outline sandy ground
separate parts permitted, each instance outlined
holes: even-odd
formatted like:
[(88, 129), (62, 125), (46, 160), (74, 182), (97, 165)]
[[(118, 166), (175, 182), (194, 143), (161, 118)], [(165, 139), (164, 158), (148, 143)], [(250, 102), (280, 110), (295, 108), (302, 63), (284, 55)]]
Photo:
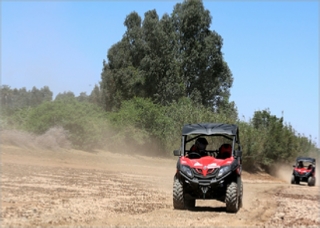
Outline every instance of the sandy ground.
[(243, 173), (244, 191), (244, 205), (237, 214), (225, 213), (225, 204), (214, 200), (203, 200), (197, 201), (195, 210), (189, 211), (174, 210), (172, 203), (172, 192), (173, 176), (175, 172), (176, 158), (169, 159), (107, 152), (105, 151), (88, 152), (73, 150), (61, 150), (55, 151), (25, 148), (9, 145), (1, 145), (1, 227), (320, 227), (320, 187), (309, 187), (305, 184), (297, 185), (291, 185), (288, 181), (291, 176), (290, 170), (285, 180), (264, 174), (255, 174)]

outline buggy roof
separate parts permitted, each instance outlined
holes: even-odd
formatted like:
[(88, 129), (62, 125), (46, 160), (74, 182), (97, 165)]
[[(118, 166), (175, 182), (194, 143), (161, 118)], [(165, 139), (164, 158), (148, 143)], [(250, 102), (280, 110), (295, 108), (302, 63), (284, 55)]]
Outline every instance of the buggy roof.
[(313, 163), (315, 163), (316, 159), (315, 158), (305, 157), (297, 157), (296, 161), (299, 162), (299, 161), (303, 161)]
[(199, 123), (197, 124), (187, 124), (183, 126), (182, 131), (182, 135), (201, 134), (205, 135), (220, 134), (232, 135), (233, 136), (237, 135), (238, 130), (238, 126), (233, 124), (213, 123)]

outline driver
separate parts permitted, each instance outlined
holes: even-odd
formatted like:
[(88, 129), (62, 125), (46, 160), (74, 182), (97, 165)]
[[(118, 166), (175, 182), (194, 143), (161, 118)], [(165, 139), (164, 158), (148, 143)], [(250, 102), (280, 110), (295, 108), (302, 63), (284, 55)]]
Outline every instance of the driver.
[(197, 153), (201, 156), (203, 156), (207, 155), (207, 152), (205, 151), (208, 144), (207, 140), (204, 138), (201, 137), (197, 139), (195, 143), (190, 149), (190, 153), (195, 152), (193, 153)]
[(304, 168), (304, 165), (302, 161), (299, 161), (298, 166), (298, 168)]

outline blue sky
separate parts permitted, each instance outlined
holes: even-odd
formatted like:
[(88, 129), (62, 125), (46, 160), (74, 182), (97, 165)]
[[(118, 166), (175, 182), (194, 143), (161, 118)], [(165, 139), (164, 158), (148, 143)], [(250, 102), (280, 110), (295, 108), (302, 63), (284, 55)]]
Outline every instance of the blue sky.
[[(240, 119), (249, 120), (255, 111), (269, 108), (271, 114), (281, 117), (283, 112), (285, 122), (290, 123), (297, 132), (313, 138), (320, 145), (319, 128), (319, 1), (204, 1), (204, 7), (210, 11), (212, 18), (211, 29), (221, 35), (224, 41), (223, 48), (224, 57), (232, 72), (234, 79), (230, 100), (236, 103)], [(74, 92), (77, 97), (82, 92), (90, 94), (95, 84), (99, 84), (103, 60), (106, 59), (107, 52), (110, 47), (121, 39), (126, 30), (123, 23), (127, 15), (135, 11), (143, 18), (146, 11), (155, 9), (160, 17), (165, 13), (171, 14), (175, 4), (183, 1), (1, 1), (1, 85), (8, 85), (12, 88), (27, 88), (48, 86), (55, 95), (68, 91)]]

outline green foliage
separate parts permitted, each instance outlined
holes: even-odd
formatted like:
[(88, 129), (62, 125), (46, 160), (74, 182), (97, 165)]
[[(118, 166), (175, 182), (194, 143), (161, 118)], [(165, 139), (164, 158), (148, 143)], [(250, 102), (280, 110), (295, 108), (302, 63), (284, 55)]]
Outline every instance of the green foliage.
[(153, 149), (158, 151), (163, 149), (166, 145), (165, 144), (166, 132), (167, 128), (163, 126), (169, 125), (169, 118), (164, 115), (164, 108), (154, 103), (149, 99), (137, 98), (127, 101), (123, 102), (121, 107), (118, 112), (114, 112), (109, 114), (108, 118), (112, 124), (113, 128), (117, 133), (114, 137), (120, 142), (125, 142), (131, 145), (134, 144), (140, 149), (145, 148)]
[(116, 112), (109, 113), (108, 118), (117, 133), (114, 137), (119, 142), (124, 142), (135, 145), (139, 148), (148, 148), (159, 154), (166, 154), (171, 153), (172, 148), (178, 148), (180, 145), (181, 130), (183, 125), (188, 123), (207, 122), (216, 122), (233, 123), (236, 119), (232, 119), (226, 115), (214, 113), (209, 109), (200, 104), (195, 104), (190, 98), (183, 98), (178, 101), (166, 106), (162, 106), (154, 103), (149, 99), (136, 98), (123, 102), (121, 108)]
[(318, 151), (314, 142), (306, 137), (295, 132), (291, 125), (283, 123), (283, 117), (279, 118), (271, 114), (270, 110), (266, 109), (261, 111), (256, 111), (253, 116), (253, 117), (249, 122), (239, 121), (238, 124), (240, 128), (240, 136), (242, 143), (244, 154), (244, 164), (248, 164), (251, 166), (263, 166), (267, 167), (271, 165), (275, 162), (292, 162), (296, 157), (306, 155), (304, 156), (309, 156), (311, 151)]
[(24, 127), (28, 120), (28, 118), (33, 109), (32, 107), (26, 107), (24, 108), (17, 109), (13, 112), (9, 114), (11, 115), (6, 114), (2, 114), (1, 117), (1, 118), (6, 119), (6, 124), (7, 122), (6, 128), (20, 129)]
[(11, 114), (15, 111), (22, 108), (30, 107), (34, 107), (46, 101), (51, 101), (53, 93), (50, 91), (49, 87), (45, 86), (43, 88), (39, 89), (35, 87), (32, 88), (32, 90), (28, 91), (24, 88), (18, 89), (11, 89), (10, 86), (6, 85), (2, 85), (0, 88), (1, 111), (3, 115), (4, 114), (10, 115)]
[[(46, 102), (30, 110), (25, 118), (20, 122), (25, 130), (37, 134), (42, 134), (54, 126), (60, 126), (69, 132), (69, 139), (75, 148), (91, 149), (102, 145), (104, 137), (108, 128), (108, 125), (106, 121), (106, 113), (97, 106), (86, 102), (79, 102), (76, 98), (66, 97), (63, 99), (58, 99), (52, 102)], [(13, 122), (21, 119), (19, 111), (12, 118)]]
[(218, 108), (220, 102), (229, 98), (229, 90), (233, 81), (231, 72), (227, 64), (223, 59), (223, 55), (221, 51), (223, 42), (222, 38), (216, 31), (210, 31), (211, 17), (209, 11), (204, 9), (202, 1), (195, 0), (193, 1), (185, 1), (181, 4), (176, 5), (172, 14), (172, 18), (176, 35), (177, 47), (177, 52), (176, 57), (179, 61), (179, 73), (182, 77), (185, 85), (185, 96), (189, 97), (196, 102), (201, 102), (204, 106)]
[(60, 93), (56, 96), (55, 100), (71, 99), (70, 98), (72, 99), (75, 98), (75, 94), (73, 92), (69, 91), (67, 92)]
[(156, 10), (151, 10), (145, 13), (144, 21), (136, 12), (130, 13), (126, 18), (124, 24), (127, 29), (121, 41), (113, 45), (108, 52), (108, 63), (104, 62), (101, 77), (102, 81), (100, 86), (103, 100), (103, 107), (108, 111), (119, 110), (122, 101), (131, 99), (135, 97), (149, 98), (156, 104), (167, 105), (180, 99), (186, 97), (216, 111), (221, 107), (227, 107), (233, 80), (231, 72), (227, 64), (223, 59), (223, 55), (221, 51), (223, 42), (221, 36), (210, 30), (211, 19), (210, 12), (204, 9), (202, 1), (196, 0), (189, 0), (175, 6), (171, 16), (165, 13), (160, 20)]
[(95, 104), (101, 107), (103, 107), (102, 98), (101, 92), (99, 86), (97, 85), (96, 84), (90, 95), (86, 100), (87, 100), (91, 103)]
[(296, 133), (292, 126), (283, 123), (283, 118), (279, 118), (271, 114), (269, 110), (255, 112), (253, 118), (247, 122), (238, 120), (226, 110), (224, 111), (214, 112), (200, 103), (195, 102), (189, 98), (182, 98), (177, 101), (165, 106), (155, 103), (149, 98), (138, 97), (122, 102), (121, 106), (118, 111), (106, 112), (96, 104), (89, 103), (72, 96), (63, 96), (53, 101), (47, 101), (35, 107), (28, 107), (17, 109), (9, 115), (5, 112), (1, 112), (1, 129), (11, 128), (25, 130), (40, 135), (55, 127), (59, 126), (68, 131), (68, 137), (75, 148), (88, 149), (102, 148), (115, 149), (124, 149), (130, 151), (142, 150), (150, 154), (165, 155), (171, 154), (172, 150), (180, 147), (181, 138), (181, 129), (184, 124), (206, 122), (235, 123), (239, 125), (241, 142), (243, 149), (243, 163), (245, 167), (252, 166), (268, 166), (276, 162), (291, 162), (298, 156), (303, 155), (316, 157), (320, 155), (319, 149), (311, 139)]
[(145, 95), (151, 98), (156, 102), (165, 105), (170, 103), (175, 100), (177, 100), (184, 95), (184, 87), (182, 78), (179, 74), (179, 61), (175, 56), (175, 52), (176, 36), (174, 32), (174, 29), (171, 18), (166, 14), (160, 20), (155, 10), (145, 12), (145, 18), (142, 27), (143, 36), (145, 40), (144, 52), (145, 54), (139, 67), (145, 82), (144, 87)]

